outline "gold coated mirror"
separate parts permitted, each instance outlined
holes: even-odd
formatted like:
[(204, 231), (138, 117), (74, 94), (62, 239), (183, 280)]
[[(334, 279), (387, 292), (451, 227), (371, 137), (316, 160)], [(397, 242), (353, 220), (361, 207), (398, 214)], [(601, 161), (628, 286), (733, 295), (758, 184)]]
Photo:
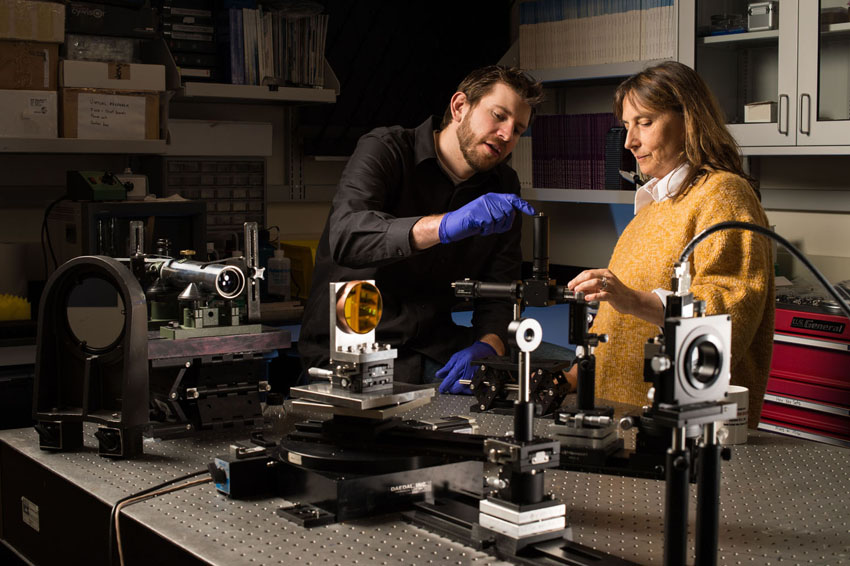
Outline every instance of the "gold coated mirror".
[(359, 334), (364, 334), (368, 333), (376, 328), (382, 316), (382, 298), (380, 292), (374, 284), (364, 281), (354, 281), (347, 283), (337, 294), (337, 323), (344, 331)]

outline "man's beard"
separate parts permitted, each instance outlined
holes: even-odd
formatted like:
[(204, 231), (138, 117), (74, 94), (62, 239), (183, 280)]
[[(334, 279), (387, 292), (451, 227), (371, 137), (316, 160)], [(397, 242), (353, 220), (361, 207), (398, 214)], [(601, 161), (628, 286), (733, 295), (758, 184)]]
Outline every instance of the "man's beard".
[(457, 131), (458, 142), (462, 155), (470, 167), (476, 172), (484, 172), (493, 168), (505, 159), (502, 155), (496, 156), (492, 156), (488, 153), (483, 156), (476, 149), (479, 143), (483, 143), (484, 139), (476, 139), (475, 135), (472, 131), (467, 117), (464, 117)]

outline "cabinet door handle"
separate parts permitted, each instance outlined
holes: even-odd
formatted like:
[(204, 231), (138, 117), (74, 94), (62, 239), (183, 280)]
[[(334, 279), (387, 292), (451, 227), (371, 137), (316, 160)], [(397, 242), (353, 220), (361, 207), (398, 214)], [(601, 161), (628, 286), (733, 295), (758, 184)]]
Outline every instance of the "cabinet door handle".
[[(778, 122), (778, 132), (783, 135), (788, 135), (789, 131), (788, 132), (789, 113), (790, 99), (787, 94), (781, 94), (779, 97)], [(783, 107), (783, 99), (784, 101), (784, 107), (785, 127), (784, 132), (782, 127)]]
[[(803, 93), (800, 98), (800, 133), (806, 135), (810, 135), (810, 124), (811, 96), (807, 93)], [(804, 116), (806, 126), (804, 130)], [(805, 110), (803, 102), (806, 101)]]

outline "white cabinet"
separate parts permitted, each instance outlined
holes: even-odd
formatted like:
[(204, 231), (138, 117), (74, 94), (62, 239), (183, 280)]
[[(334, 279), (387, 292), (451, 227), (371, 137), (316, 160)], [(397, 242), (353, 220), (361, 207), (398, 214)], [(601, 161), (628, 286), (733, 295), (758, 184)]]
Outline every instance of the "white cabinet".
[[(746, 154), (833, 154), (850, 152), (850, 134), (850, 72), (850, 26), (846, 0), (776, 0), (772, 30), (747, 31), (748, 0), (698, 0), (680, 4), (679, 60), (695, 68), (711, 87), (727, 117), (729, 128)], [(773, 102), (776, 110), (765, 122), (757, 123), (745, 121), (745, 105), (758, 102)]]
[(822, 12), (818, 12), (812, 0), (801, 2), (799, 14), (799, 26), (798, 103), (800, 107), (797, 134), (797, 145), (815, 145), (850, 144), (850, 21), (830, 23), (820, 21), (821, 15), (826, 19), (828, 9), (848, 9), (846, 1), (820, 2)]

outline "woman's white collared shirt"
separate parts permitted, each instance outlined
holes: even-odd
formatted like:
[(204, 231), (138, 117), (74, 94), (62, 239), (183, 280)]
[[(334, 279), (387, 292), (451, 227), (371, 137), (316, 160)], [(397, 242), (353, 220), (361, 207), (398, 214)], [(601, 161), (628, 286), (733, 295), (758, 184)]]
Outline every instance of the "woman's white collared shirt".
[(637, 189), (635, 198), (634, 209), (635, 215), (645, 206), (653, 202), (661, 202), (671, 197), (678, 191), (690, 170), (689, 164), (684, 162), (660, 179), (654, 177)]

